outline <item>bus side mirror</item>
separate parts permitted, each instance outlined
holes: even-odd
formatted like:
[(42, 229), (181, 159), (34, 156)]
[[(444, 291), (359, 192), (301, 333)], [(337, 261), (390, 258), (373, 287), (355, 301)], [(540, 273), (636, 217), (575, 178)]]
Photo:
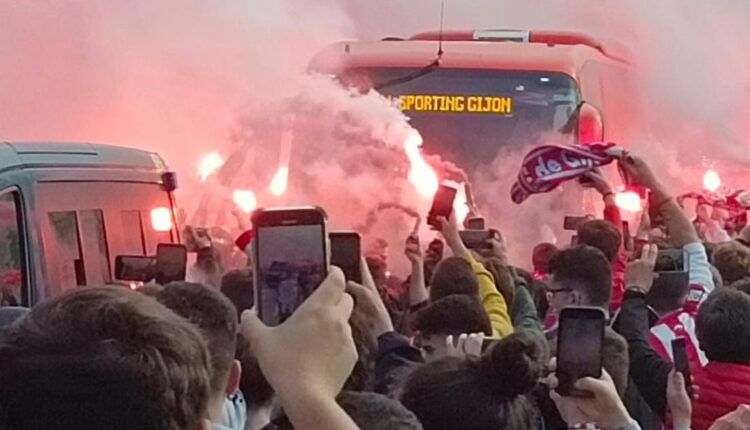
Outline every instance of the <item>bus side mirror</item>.
[(604, 138), (603, 129), (604, 127), (602, 117), (600, 112), (596, 107), (591, 104), (586, 102), (582, 102), (579, 108), (578, 115), (577, 133), (578, 137), (578, 144), (586, 145), (598, 142), (602, 142)]

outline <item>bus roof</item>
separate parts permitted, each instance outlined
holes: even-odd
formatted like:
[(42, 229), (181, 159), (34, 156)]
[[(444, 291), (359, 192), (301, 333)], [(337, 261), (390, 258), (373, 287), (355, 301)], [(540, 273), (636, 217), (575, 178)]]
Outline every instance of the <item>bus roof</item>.
[[(470, 37), (468, 35), (481, 35), (483, 32), (461, 31), (448, 31), (444, 33), (440, 68), (461, 68), (560, 72), (576, 77), (586, 62), (591, 60), (626, 63), (627, 54), (616, 44), (603, 44), (586, 35), (564, 32), (528, 32), (525, 40)], [(313, 58), (310, 68), (318, 72), (336, 74), (346, 69), (364, 67), (391, 67), (415, 68), (427, 66), (437, 58), (438, 44), (434, 32), (417, 34), (408, 40), (392, 39), (364, 42), (348, 41), (336, 43), (327, 47)]]
[(76, 142), (7, 142), (0, 142), (0, 171), (21, 168), (101, 168), (135, 170), (151, 172), (162, 172), (166, 170), (166, 165), (159, 155), (153, 152), (130, 148), (100, 144)]

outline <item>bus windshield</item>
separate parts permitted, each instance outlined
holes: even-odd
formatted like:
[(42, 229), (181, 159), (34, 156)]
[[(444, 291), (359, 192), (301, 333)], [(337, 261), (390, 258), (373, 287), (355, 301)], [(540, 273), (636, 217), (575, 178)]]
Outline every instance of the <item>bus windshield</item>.
[(501, 148), (535, 144), (544, 136), (553, 136), (559, 142), (561, 138), (572, 139), (574, 128), (572, 122), (580, 97), (576, 82), (565, 74), (548, 72), (463, 69), (436, 69), (408, 81), (397, 83), (399, 79), (419, 72), (419, 69), (399, 68), (352, 69), (342, 77), (343, 83), (365, 88), (389, 83), (380, 92), (387, 97), (397, 100), (402, 111), (410, 118), (410, 122), (423, 135), (425, 152), (438, 155), (465, 168), (493, 161)]

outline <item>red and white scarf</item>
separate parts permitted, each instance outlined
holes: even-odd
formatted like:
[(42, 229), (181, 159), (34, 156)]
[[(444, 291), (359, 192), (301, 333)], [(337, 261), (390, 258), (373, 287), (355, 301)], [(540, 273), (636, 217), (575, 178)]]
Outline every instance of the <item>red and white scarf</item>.
[(612, 143), (597, 143), (589, 145), (543, 145), (532, 150), (524, 158), (517, 179), (511, 190), (511, 199), (519, 205), (531, 195), (549, 192), (562, 183), (579, 177), (595, 168), (606, 165), (621, 156), (623, 150)]

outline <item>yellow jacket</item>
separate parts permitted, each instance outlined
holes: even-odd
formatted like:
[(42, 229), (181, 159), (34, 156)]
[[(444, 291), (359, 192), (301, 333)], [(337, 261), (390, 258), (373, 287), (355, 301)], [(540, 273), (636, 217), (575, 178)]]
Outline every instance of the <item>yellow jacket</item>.
[(493, 329), (493, 337), (504, 337), (513, 333), (514, 331), (509, 313), (508, 306), (503, 297), (496, 288), (492, 274), (479, 262), (475, 260), (472, 255), (467, 254), (464, 258), (469, 262), (478, 279), (480, 298), (484, 308), (488, 315)]

